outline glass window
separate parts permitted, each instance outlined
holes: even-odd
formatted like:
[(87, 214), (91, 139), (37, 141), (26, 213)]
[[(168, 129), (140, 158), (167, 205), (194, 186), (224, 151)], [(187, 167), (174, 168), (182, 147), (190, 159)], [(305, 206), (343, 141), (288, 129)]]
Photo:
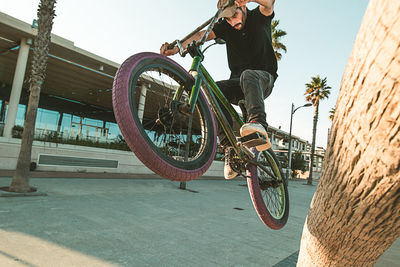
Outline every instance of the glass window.
[[(40, 138), (47, 137), (54, 132), (58, 130), (59, 123), (60, 123), (59, 136), (65, 139), (76, 139), (79, 134), (81, 138), (100, 139), (101, 142), (111, 142), (121, 134), (120, 130), (117, 124), (113, 122), (105, 122), (101, 119), (83, 118), (79, 116), (66, 113), (61, 114), (59, 111), (55, 111), (42, 108), (38, 108), (35, 127), (35, 138)], [(27, 106), (20, 104), (18, 107), (15, 124), (23, 127), (25, 120)], [(4, 109), (3, 123), (7, 115), (8, 105)], [(5, 102), (4, 100), (0, 100), (0, 111)], [(1, 119), (1, 113), (0, 115), (0, 121)]]
[(65, 113), (64, 112), (61, 124), (60, 132), (61, 132), (63, 138), (68, 139), (71, 137), (71, 131), (72, 129), (71, 125), (72, 119), (72, 115)]
[(122, 134), (121, 133), (117, 124), (115, 123), (107, 122), (106, 124), (106, 128), (110, 129), (109, 130), (108, 140), (109, 139), (115, 139), (118, 135)]
[(36, 122), (36, 129), (42, 129), (54, 131), (57, 131), (59, 116), (60, 118), (59, 112), (38, 108)]
[(16, 118), (15, 125), (23, 126), (24, 125), (26, 109), (26, 106), (24, 105), (19, 104), (18, 107), (17, 114)]
[[(5, 114), (6, 111), (5, 102), (4, 100), (0, 100), (0, 122), (5, 122), (6, 115)], [(2, 113), (4, 114), (1, 114)]]
[(102, 121), (88, 118), (84, 118), (83, 120), (83, 124), (88, 124), (86, 125), (101, 127), (103, 126), (103, 122)]
[(79, 123), (81, 122), (81, 118), (78, 116), (73, 115), (72, 118), (72, 122)]

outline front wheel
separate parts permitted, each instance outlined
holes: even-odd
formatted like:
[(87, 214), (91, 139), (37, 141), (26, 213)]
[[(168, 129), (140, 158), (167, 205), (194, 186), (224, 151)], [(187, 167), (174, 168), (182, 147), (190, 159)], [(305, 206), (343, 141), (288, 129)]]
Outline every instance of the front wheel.
[(259, 217), (265, 225), (275, 230), (281, 229), (287, 223), (289, 212), (289, 196), (286, 182), (278, 161), (272, 149), (261, 152), (257, 152), (255, 149), (252, 151), (256, 153), (256, 161), (264, 167), (262, 168), (252, 164), (248, 164), (247, 171), (247, 180), (250, 196), (256, 211)]
[(113, 105), (115, 117), (125, 140), (130, 148), (141, 161), (150, 169), (161, 176), (175, 181), (186, 181), (194, 179), (200, 176), (208, 169), (214, 158), (216, 151), (215, 119), (204, 96), (200, 92), (193, 114), (189, 116), (180, 113), (177, 108), (177, 104), (187, 104), (190, 97), (190, 93), (193, 83), (193, 79), (184, 69), (171, 59), (155, 53), (139, 53), (129, 58), (120, 66), (114, 80), (113, 89)]

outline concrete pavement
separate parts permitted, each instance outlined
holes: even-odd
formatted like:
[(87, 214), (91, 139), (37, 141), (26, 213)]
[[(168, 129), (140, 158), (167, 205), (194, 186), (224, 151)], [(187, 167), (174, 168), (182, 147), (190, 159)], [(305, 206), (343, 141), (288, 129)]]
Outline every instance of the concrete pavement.
[[(311, 199), (316, 187), (305, 186), (303, 181), (290, 181), (290, 214), (288, 224), (281, 230), (275, 231), (264, 226), (258, 218), (251, 203), (248, 191), (244, 180), (198, 180), (187, 183), (187, 190), (178, 190), (179, 183), (161, 179), (75, 179), (53, 178), (33, 178), (30, 183), (48, 196), (32, 197), (0, 197), (0, 266), (295, 266), (298, 253), (302, 229)], [(383, 256), (377, 266), (393, 266), (399, 262), (399, 246), (398, 242)], [(0, 187), (10, 185), (11, 178), (0, 178)]]

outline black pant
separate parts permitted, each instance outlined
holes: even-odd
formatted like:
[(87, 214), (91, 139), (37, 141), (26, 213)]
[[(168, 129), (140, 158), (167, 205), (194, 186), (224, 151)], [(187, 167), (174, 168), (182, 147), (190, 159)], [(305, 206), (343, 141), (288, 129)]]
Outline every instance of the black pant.
[[(248, 115), (248, 121), (256, 121), (267, 127), (265, 109), (264, 104), (264, 100), (271, 94), (274, 84), (275, 79), (271, 74), (265, 71), (257, 70), (246, 70), (241, 74), (240, 78), (234, 78), (217, 82), (217, 84), (227, 99), (233, 104), (237, 105), (240, 100), (244, 99), (246, 103), (245, 105)], [(228, 142), (225, 137), (223, 130), (219, 127), (218, 135), (220, 140), (220, 144), (224, 145), (228, 145)], [(233, 121), (231, 116), (224, 106), (220, 103), (221, 108), (230, 125), (233, 126)]]

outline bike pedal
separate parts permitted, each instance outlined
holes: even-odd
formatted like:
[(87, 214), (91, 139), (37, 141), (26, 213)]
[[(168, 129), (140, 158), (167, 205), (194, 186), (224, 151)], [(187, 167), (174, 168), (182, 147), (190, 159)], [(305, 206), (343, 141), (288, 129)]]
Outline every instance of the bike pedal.
[(266, 144), (267, 142), (265, 136), (257, 132), (255, 132), (253, 133), (242, 137), (238, 137), (238, 142), (240, 142), (245, 146), (249, 148), (254, 147), (255, 147)]
[(255, 158), (255, 153), (254, 153), (246, 146), (242, 143), (241, 142), (237, 142), (237, 145), (242, 149), (244, 153), (252, 159)]

